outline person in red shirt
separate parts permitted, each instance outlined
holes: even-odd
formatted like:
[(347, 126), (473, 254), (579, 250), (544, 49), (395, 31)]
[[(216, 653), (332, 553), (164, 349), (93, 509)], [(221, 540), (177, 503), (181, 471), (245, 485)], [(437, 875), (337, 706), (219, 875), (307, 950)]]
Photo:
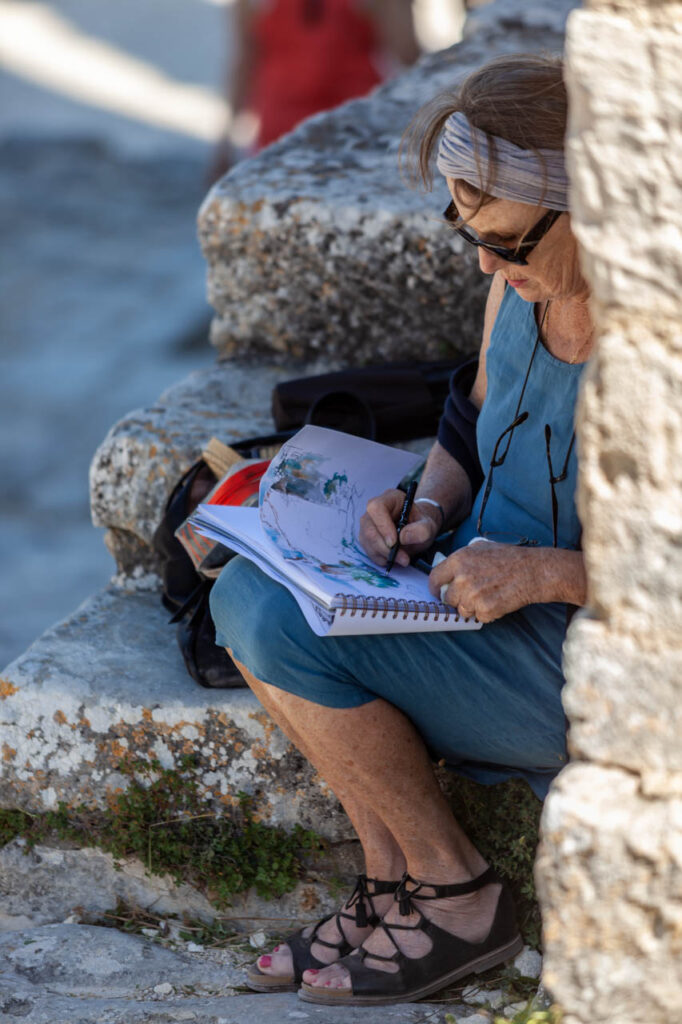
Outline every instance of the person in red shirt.
[[(234, 118), (249, 111), (257, 116), (259, 128), (251, 152), (256, 152), (286, 133), (307, 117), (369, 92), (397, 67), (410, 65), (420, 54), (414, 31), (410, 0), (235, 0), (233, 22), (236, 56), (233, 70), (226, 88)], [(210, 177), (214, 181), (234, 162), (236, 153), (227, 137), (220, 145)]]

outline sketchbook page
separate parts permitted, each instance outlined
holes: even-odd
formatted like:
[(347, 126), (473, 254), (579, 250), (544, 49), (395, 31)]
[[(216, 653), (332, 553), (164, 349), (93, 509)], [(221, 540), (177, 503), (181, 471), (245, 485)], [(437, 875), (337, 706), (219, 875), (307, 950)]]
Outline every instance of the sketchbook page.
[(257, 508), (237, 506), (218, 506), (201, 504), (191, 518), (193, 525), (203, 534), (221, 542), (253, 561), (269, 575), (289, 588), (296, 597), (295, 590), (300, 589), (310, 600), (321, 602), (331, 608), (331, 600), (317, 584), (315, 578), (302, 574), (296, 565), (284, 559), (276, 547), (269, 543), (262, 529)]
[[(293, 596), (310, 627), (319, 636), (325, 636), (333, 622), (333, 612), (322, 606), (314, 596), (301, 587), (293, 584), (292, 575), (296, 575), (296, 570), (279, 557), (278, 552), (264, 539), (257, 509), (253, 508), (222, 506), (199, 506), (192, 518), (197, 530), (213, 539), (229, 543), (231, 549), (251, 560), (270, 578), (286, 587)], [(309, 586), (309, 580), (300, 581), (305, 587)]]
[(305, 576), (316, 593), (324, 592), (328, 607), (340, 606), (336, 595), (347, 594), (370, 598), (422, 602), (434, 601), (428, 587), (428, 576), (413, 567), (394, 566), (390, 573), (372, 561), (359, 544), (356, 533), (352, 486), (346, 505), (342, 503), (343, 491), (334, 504), (315, 506), (314, 519), (310, 514), (310, 503), (291, 495), (284, 495), (284, 501), (267, 499), (261, 510), (261, 520), (266, 534), (285, 562)]
[(358, 520), (364, 512), (367, 501), (387, 489), (395, 487), (408, 474), (415, 470), (424, 459), (421, 455), (338, 431), (307, 424), (284, 444), (273, 460), (261, 480), (259, 495), (260, 506), (268, 491), (288, 492), (316, 504), (333, 500), (337, 489), (345, 482), (352, 481), (358, 504)]
[(329, 603), (338, 592), (371, 595), (391, 593), (406, 599), (424, 600), (425, 592), (422, 583), (415, 593), (410, 586), (405, 591), (399, 572), (387, 574), (369, 558), (358, 542), (359, 524), (368, 500), (389, 487), (395, 487), (400, 480), (419, 465), (421, 456), (334, 431), (309, 425), (283, 446), (262, 482), (260, 514), (264, 532), (286, 561), (295, 566), (311, 581), (311, 585), (325, 593)]

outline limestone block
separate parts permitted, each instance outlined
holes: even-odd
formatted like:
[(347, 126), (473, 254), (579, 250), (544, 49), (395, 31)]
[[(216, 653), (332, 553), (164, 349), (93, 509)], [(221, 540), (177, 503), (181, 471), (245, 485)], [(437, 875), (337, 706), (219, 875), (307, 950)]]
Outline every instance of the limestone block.
[[(142, 545), (149, 545), (167, 497), (181, 475), (199, 456), (204, 445), (214, 435), (226, 441), (273, 432), (270, 409), (272, 388), (278, 381), (296, 375), (290, 370), (268, 364), (252, 365), (220, 363), (210, 369), (193, 373), (187, 379), (163, 393), (155, 406), (133, 412), (113, 426), (95, 454), (90, 470), (90, 488), (93, 523), (134, 537)], [(125, 551), (119, 568), (129, 570), (137, 560)]]
[(159, 916), (182, 916), (209, 921), (215, 919), (216, 911), (204, 896), (188, 885), (177, 886), (171, 878), (146, 875), (144, 864), (133, 858), (123, 860), (117, 869), (113, 855), (98, 849), (58, 849), (39, 845), (28, 851), (23, 840), (15, 840), (0, 849), (0, 931), (13, 930), (23, 918), (35, 926), (62, 922), (72, 914), (90, 919), (114, 908), (120, 899), (128, 905), (151, 910)]
[(682, 677), (682, 647), (666, 649), (657, 643), (647, 647), (640, 643), (638, 637), (607, 629), (603, 623), (582, 613), (572, 622), (564, 649), (564, 669), (568, 681), (561, 696), (570, 722), (569, 747), (572, 758), (608, 765), (617, 765), (640, 774), (647, 790), (665, 793), (678, 792), (682, 777), (682, 705), (680, 699), (680, 681)]
[(607, 616), (612, 627), (639, 637), (643, 646), (678, 645), (682, 634), (682, 424), (682, 329), (679, 322), (641, 316), (609, 314), (594, 362), (588, 372), (579, 409), (581, 472), (578, 505), (584, 527), (583, 543), (588, 567), (591, 603), (598, 615)]
[(679, 31), (681, 4), (620, 4), (620, 10), (582, 10), (572, 13), (567, 30), (567, 79), (571, 96), (567, 159), (573, 184), (572, 205), (574, 230), (581, 244), (584, 263), (598, 307), (616, 306), (624, 309), (674, 317), (679, 315), (682, 272), (682, 209), (679, 200), (682, 183), (682, 36)]
[[(23, 840), (18, 839), (0, 849), (0, 932), (63, 922), (73, 915), (81, 922), (97, 922), (104, 913), (116, 907), (118, 901), (150, 912), (157, 916), (184, 920), (221, 921), (236, 931), (252, 931), (258, 927), (290, 929), (296, 922), (313, 920), (337, 908), (338, 902), (333, 899), (326, 884), (306, 878), (291, 891), (275, 901), (262, 899), (254, 890), (233, 896), (230, 907), (219, 912), (204, 895), (185, 882), (179, 886), (169, 876), (149, 875), (144, 864), (136, 858), (114, 859), (112, 855), (96, 848), (72, 849), (39, 845), (28, 851)], [(334, 864), (328, 866), (331, 878), (339, 860), (332, 857)]]
[(550, 4), (505, 1), (491, 4), (471, 22), (465, 40), (452, 49), (423, 59), (415, 68), (364, 98), (313, 118), (256, 157), (234, 168), (208, 195), (199, 214), (200, 241), (209, 266), (209, 300), (217, 312), (211, 340), (226, 354), (264, 352), (306, 359), (321, 353), (354, 364), (390, 358), (434, 358), (475, 348), (480, 342), (482, 302), (488, 287), (477, 268), (476, 254), (457, 236), (448, 234), (440, 215), (449, 198), (443, 179), (437, 179), (433, 195), (426, 197), (407, 187), (398, 174), (398, 147), (401, 136), (418, 107), (493, 55), (521, 50), (562, 50), (564, 18), (573, 5), (565, 1)]
[(90, 598), (71, 617), (48, 631), (4, 671), (0, 684), (0, 805), (38, 812), (62, 802), (104, 807), (109, 794), (127, 785), (119, 770), (123, 758), (158, 759), (164, 768), (174, 767), (182, 756), (191, 753), (198, 758), (207, 807), (230, 809), (241, 790), (254, 796), (255, 806), (265, 820), (290, 827), (298, 822), (334, 840), (353, 837), (350, 827), (333, 796), (316, 781), (313, 771), (276, 728), (248, 689), (206, 690), (196, 685), (186, 672), (158, 593), (111, 587)]
[(565, 1024), (667, 1024), (679, 1020), (682, 985), (682, 798), (652, 799), (641, 794), (638, 777), (625, 771), (594, 765), (571, 764), (560, 774), (545, 805), (535, 874), (543, 909), (544, 983), (566, 1012)]

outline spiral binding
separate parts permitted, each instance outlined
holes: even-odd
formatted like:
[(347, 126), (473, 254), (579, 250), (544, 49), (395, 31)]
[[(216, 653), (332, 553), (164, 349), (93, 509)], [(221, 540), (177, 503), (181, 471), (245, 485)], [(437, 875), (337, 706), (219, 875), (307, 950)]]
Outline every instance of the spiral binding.
[(433, 617), (434, 621), (441, 619), (446, 622), (451, 620), (458, 622), (461, 618), (456, 609), (435, 601), (416, 601), (412, 600), (343, 594), (338, 594), (338, 598), (341, 603), (336, 610), (340, 617), (344, 615), (377, 618), (385, 619), (390, 615), (394, 621), (401, 615), (404, 622), (412, 615), (413, 621), (426, 620)]

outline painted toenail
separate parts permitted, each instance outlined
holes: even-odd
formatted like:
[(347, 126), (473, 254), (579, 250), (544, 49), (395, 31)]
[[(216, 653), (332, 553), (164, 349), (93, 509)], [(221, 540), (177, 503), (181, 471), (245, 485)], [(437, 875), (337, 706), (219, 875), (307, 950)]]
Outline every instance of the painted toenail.
[(270, 955), (263, 955), (258, 959), (259, 966), (264, 967), (270, 967), (272, 963), (272, 959)]

